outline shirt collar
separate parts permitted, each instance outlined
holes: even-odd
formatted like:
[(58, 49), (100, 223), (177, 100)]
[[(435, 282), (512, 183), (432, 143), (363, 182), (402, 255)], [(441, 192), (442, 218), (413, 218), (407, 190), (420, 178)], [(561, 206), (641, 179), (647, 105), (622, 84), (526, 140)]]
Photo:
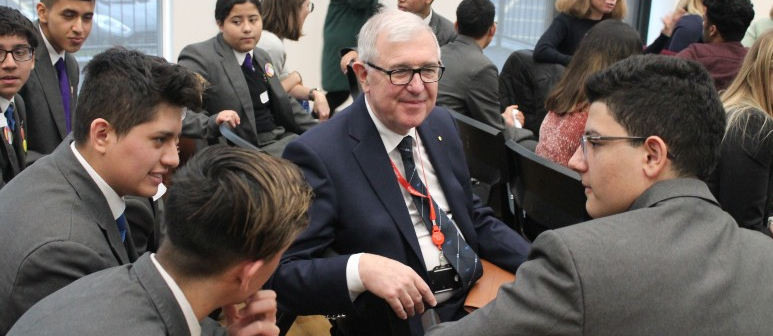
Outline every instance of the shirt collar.
[(2, 97), (0, 97), (0, 128), (8, 126), (8, 122), (4, 114), (7, 109), (9, 105), (13, 103), (13, 97), (10, 101)]
[(64, 49), (61, 53), (57, 53), (44, 34), (41, 27), (39, 25), (40, 34), (43, 38), (42, 39), (45, 45), (51, 60), (52, 65), (55, 65), (57, 61), (61, 58), (64, 58), (65, 54), (65, 53)]
[(427, 16), (427, 17), (423, 19), (424, 22), (429, 25), (432, 17), (433, 16), (433, 12), (431, 9), (430, 12)]
[(250, 54), (251, 57), (254, 61), (254, 58), (251, 51), (249, 52), (239, 52), (233, 49), (232, 48), (233, 51), (239, 66), (240, 66), (243, 64), (247, 54)]
[(399, 144), (405, 136), (410, 135), (414, 133), (415, 127), (408, 130), (408, 132), (404, 135), (399, 134), (389, 129), (376, 117), (371, 108), (366, 95), (365, 99), (367, 110), (377, 129), (384, 145), (387, 150), (387, 153), (392, 152)]
[(178, 286), (173, 277), (167, 273), (157, 260), (155, 257), (155, 253), (152, 253), (150, 257), (154, 265), (161, 275), (167, 285), (172, 292), (185, 317), (191, 336), (201, 336), (201, 326), (192, 307), (180, 287)]
[(81, 164), (95, 183), (96, 183), (100, 190), (103, 194), (107, 201), (114, 219), (117, 219), (122, 213), (123, 215), (126, 206), (124, 199), (117, 194), (100, 176), (79, 152), (75, 146), (75, 142), (73, 142), (69, 145), (76, 158)]

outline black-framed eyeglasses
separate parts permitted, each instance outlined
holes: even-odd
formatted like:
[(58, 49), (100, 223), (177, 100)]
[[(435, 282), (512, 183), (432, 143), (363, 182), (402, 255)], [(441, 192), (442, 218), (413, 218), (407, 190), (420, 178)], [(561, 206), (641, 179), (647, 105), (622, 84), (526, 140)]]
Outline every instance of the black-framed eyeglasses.
[[(649, 137), (633, 136), (611, 136), (591, 135), (583, 134), (581, 137), (581, 146), (584, 160), (588, 161), (588, 149), (587, 142), (602, 141), (627, 140), (632, 142), (642, 142)], [(671, 152), (667, 152), (667, 157), (673, 160), (676, 158)]]
[(438, 82), (442, 76), (445, 67), (440, 65), (433, 66), (429, 66), (413, 69), (408, 68), (402, 69), (387, 70), (377, 66), (369, 62), (366, 62), (367, 65), (388, 75), (392, 84), (395, 85), (408, 85), (414, 76), (414, 75), (418, 73), (420, 78), (423, 83), (431, 83)]
[(11, 50), (0, 49), (0, 62), (4, 62), (8, 54), (11, 54), (14, 60), (20, 62), (28, 61), (32, 59), (34, 52), (34, 48), (30, 47), (18, 47)]

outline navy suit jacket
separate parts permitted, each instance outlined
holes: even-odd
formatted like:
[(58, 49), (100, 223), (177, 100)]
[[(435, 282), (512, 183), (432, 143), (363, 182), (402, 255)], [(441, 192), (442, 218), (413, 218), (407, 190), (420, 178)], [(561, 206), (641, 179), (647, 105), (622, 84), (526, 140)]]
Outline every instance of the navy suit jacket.
[[(390, 333), (389, 321), (395, 322), (415, 335), (423, 334), (418, 317), (409, 318), (409, 326), (398, 319), (385, 301), (367, 292), (358, 296), (354, 303), (350, 300), (345, 272), (348, 257), (356, 253), (372, 253), (398, 261), (409, 266), (427, 282), (428, 277), (416, 234), (384, 145), (361, 96), (351, 106), (329, 121), (308, 131), (287, 146), (283, 156), (301, 167), (315, 194), (310, 211), (310, 227), (300, 235), (284, 255), (270, 286), (277, 291), (280, 310), (302, 315), (315, 314), (347, 314), (346, 323), (338, 326), (350, 335)], [(435, 108), (418, 129), (428, 155), (434, 167), (456, 223), (468, 244), (483, 258), (513, 272), (526, 258), (529, 246), (521, 237), (493, 216), (493, 212), (473, 194), (460, 140), (452, 116), (443, 108)], [(462, 316), (461, 308), (465, 294), (461, 292), (444, 304), (438, 311), (442, 320), (453, 320)], [(322, 256), (331, 250), (339, 255), (331, 257)]]

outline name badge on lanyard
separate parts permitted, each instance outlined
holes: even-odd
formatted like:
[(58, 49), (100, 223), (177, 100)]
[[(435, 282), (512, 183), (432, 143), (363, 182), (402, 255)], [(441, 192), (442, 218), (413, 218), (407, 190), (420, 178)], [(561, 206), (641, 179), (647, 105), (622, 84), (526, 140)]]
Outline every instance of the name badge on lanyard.
[(269, 95), (268, 91), (264, 91), (266, 92), (261, 93), (259, 97), (260, 97), (260, 99), (261, 103), (265, 105), (266, 104), (269, 102)]

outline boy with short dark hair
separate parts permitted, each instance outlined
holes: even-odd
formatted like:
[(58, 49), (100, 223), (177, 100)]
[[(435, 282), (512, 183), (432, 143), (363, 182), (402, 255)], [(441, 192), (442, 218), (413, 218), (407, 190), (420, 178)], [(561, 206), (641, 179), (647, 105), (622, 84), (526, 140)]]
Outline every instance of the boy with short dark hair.
[(165, 173), (178, 165), (177, 144), (185, 108), (195, 109), (201, 104), (202, 84), (193, 72), (160, 58), (121, 48), (112, 48), (94, 57), (86, 68), (79, 106), (73, 125), (75, 141), (66, 140), (53, 152), (25, 170), (0, 191), (0, 282), (0, 334), (4, 334), (21, 314), (40, 299), (83, 276), (111, 267), (133, 262), (138, 256), (123, 213), (126, 206), (123, 196), (151, 197), (155, 195)]
[(35, 63), (34, 58), (35, 49), (38, 44), (34, 27), (31, 22), (18, 11), (7, 7), (0, 7), (0, 189), (25, 168), (26, 140), (25, 124), (26, 118), (26, 111), (24, 101), (18, 93), (29, 77)]
[[(287, 161), (254, 151), (221, 145), (203, 149), (177, 172), (168, 193), (165, 213), (167, 234), (157, 254), (146, 254), (132, 264), (114, 268), (85, 277), (46, 298), (32, 308), (21, 318), (8, 335), (48, 334), (67, 335), (104, 335), (117, 333), (127, 335), (208, 335), (219, 332), (218, 326), (206, 316), (216, 308), (224, 307), (229, 334), (277, 335), (279, 330), (275, 324), (276, 295), (272, 290), (259, 290), (275, 269), (282, 254), (291, 242), (308, 224), (307, 210), (311, 199), (311, 191), (299, 168)], [(244, 302), (246, 307), (239, 310), (232, 304)]]

